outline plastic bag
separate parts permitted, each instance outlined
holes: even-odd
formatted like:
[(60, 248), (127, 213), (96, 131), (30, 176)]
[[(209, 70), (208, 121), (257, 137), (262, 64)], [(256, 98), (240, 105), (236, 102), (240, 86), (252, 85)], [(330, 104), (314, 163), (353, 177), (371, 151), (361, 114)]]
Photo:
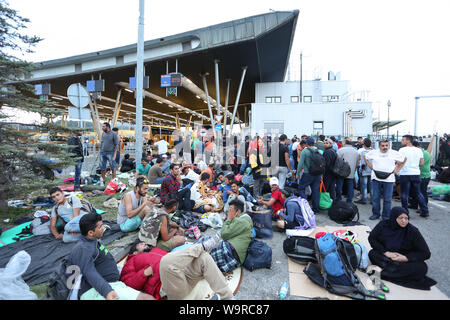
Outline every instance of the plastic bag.
[(116, 178), (111, 180), (110, 181), (107, 187), (105, 188), (104, 193), (110, 195), (114, 194), (119, 191), (120, 193), (120, 189), (125, 189), (126, 187), (121, 181)]
[(30, 291), (29, 287), (21, 277), (26, 271), (31, 261), (31, 257), (26, 251), (22, 250), (17, 253), (10, 259), (5, 268), (0, 268), (0, 300), (37, 300), (37, 295), (31, 291)]
[(203, 218), (199, 220), (206, 225), (210, 226), (214, 228), (221, 228), (223, 224), (223, 222), (222, 218), (219, 213), (215, 212), (210, 212), (207, 216), (207, 218)]

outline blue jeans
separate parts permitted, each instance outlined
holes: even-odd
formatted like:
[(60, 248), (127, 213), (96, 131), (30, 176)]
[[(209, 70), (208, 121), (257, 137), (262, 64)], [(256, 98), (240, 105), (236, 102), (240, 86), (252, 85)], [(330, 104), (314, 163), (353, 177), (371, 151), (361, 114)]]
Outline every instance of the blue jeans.
[(304, 172), (300, 180), (298, 189), (301, 197), (306, 199), (306, 195), (305, 190), (307, 186), (311, 186), (312, 196), (312, 208), (315, 213), (320, 211), (319, 210), (320, 187), (321, 177), (321, 175), (319, 175), (315, 176), (308, 173)]
[(367, 201), (368, 185), (369, 184), (371, 180), (371, 176), (362, 176), (360, 177), (361, 185), (361, 190), (362, 196), (361, 200), (363, 201)]
[(246, 201), (253, 202), (255, 202), (256, 201), (245, 187), (240, 187), (239, 189), (239, 193), (243, 195), (245, 197)]
[(353, 179), (343, 178), (338, 178), (336, 181), (336, 200), (338, 201), (342, 200), (342, 196), (343, 186), (344, 181), (347, 187), (347, 201), (348, 203), (352, 203), (353, 198), (354, 194), (354, 188)]
[(427, 205), (423, 196), (420, 190), (421, 179), (419, 175), (400, 175), (401, 200), (402, 206), (409, 214), (408, 208), (408, 204), (410, 189), (412, 193), (413, 198), (415, 198), (418, 203), (422, 213), (428, 213), (429, 211)]
[(154, 185), (155, 184), (162, 184), (162, 183), (164, 179), (164, 177), (160, 177), (156, 178)]
[(107, 163), (108, 161), (111, 169), (111, 170), (115, 170), (115, 165), (116, 167), (115, 161), (112, 160), (113, 156), (114, 156), (114, 152), (109, 153), (101, 152), (100, 153), (100, 157), (101, 165), (100, 169), (103, 171), (105, 171), (107, 167)]
[(373, 179), (371, 182), (371, 192), (372, 210), (372, 214), (377, 217), (381, 216), (380, 215), (380, 200), (381, 192), (383, 192), (383, 204), (382, 219), (384, 220), (389, 219), (391, 207), (392, 198), (394, 182), (383, 182)]
[(80, 181), (81, 179), (80, 178), (82, 166), (82, 162), (81, 160), (77, 160), (77, 162), (75, 166), (75, 172), (74, 183), (75, 187), (80, 187), (81, 181)]
[[(421, 178), (420, 189), (421, 192), (424, 198), (426, 204), (428, 205), (428, 197), (427, 190), (429, 182), (430, 182), (430, 178)], [(416, 209), (418, 208), (418, 199), (413, 196), (412, 195), (411, 206)]]
[(79, 225), (80, 220), (82, 216), (86, 214), (85, 212), (80, 212), (80, 214), (71, 220), (65, 225), (64, 229), (63, 242), (66, 243), (74, 242), (78, 241), (81, 237), (81, 233)]

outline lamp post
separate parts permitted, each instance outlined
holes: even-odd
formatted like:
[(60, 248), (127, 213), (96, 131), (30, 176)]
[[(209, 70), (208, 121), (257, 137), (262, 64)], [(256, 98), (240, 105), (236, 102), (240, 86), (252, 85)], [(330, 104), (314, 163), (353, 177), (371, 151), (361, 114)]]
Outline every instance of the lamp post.
[(389, 109), (390, 111), (391, 103), (389, 99), (387, 103), (388, 110), (388, 114), (387, 127), (387, 133), (388, 139), (390, 139), (389, 136), (390, 120), (389, 117)]

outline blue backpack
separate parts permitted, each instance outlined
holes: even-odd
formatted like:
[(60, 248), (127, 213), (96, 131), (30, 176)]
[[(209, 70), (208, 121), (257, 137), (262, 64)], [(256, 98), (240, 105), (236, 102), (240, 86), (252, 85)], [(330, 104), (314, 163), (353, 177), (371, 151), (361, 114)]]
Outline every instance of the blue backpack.
[(339, 295), (347, 296), (356, 299), (363, 299), (372, 298), (386, 300), (384, 293), (376, 291), (367, 290), (362, 283), (359, 278), (355, 273), (355, 269), (359, 266), (360, 262), (353, 246), (350, 242), (339, 238), (329, 232), (327, 234), (317, 239), (315, 243), (315, 250), (318, 263), (317, 265), (311, 263), (304, 269), (304, 273), (315, 283), (332, 293)]
[(247, 270), (252, 271), (256, 269), (263, 268), (267, 268), (271, 269), (272, 259), (272, 249), (264, 242), (252, 239), (247, 252), (247, 256), (244, 262), (244, 266)]

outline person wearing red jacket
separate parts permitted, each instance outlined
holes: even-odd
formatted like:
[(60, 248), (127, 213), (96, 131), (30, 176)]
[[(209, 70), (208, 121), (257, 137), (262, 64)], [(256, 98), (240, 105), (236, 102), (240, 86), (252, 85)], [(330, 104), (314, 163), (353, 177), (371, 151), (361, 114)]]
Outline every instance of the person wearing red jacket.
[(142, 291), (151, 295), (158, 300), (162, 300), (160, 293), (161, 283), (159, 271), (159, 267), (162, 257), (168, 253), (162, 249), (156, 248), (151, 249), (145, 242), (139, 242), (131, 247), (127, 260), (121, 272), (120, 280), (128, 286), (136, 290)]

